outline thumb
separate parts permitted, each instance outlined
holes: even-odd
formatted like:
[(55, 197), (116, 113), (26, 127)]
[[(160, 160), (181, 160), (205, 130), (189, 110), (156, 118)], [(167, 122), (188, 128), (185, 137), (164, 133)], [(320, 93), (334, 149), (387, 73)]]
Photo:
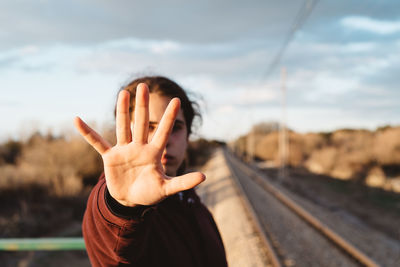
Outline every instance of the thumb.
[(181, 191), (187, 190), (192, 188), (204, 181), (206, 177), (203, 173), (199, 172), (194, 172), (183, 175), (175, 177), (167, 181), (165, 185), (165, 190), (166, 196), (172, 195)]

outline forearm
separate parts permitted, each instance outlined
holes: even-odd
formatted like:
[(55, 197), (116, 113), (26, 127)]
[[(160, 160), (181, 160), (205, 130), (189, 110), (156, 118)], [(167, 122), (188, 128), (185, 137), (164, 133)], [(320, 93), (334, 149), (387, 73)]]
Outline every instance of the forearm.
[[(141, 243), (142, 234), (136, 230), (142, 225), (141, 214), (141, 209), (137, 208), (123, 207), (128, 209), (115, 208), (115, 203), (107, 191), (105, 180), (104, 178), (99, 180), (98, 184), (94, 187), (89, 197), (82, 225), (83, 233), (88, 254), (93, 266), (114, 266), (120, 263), (129, 263), (124, 255), (127, 246), (131, 247), (129, 251), (140, 253), (140, 250), (133, 248), (135, 244)], [(140, 257), (139, 254), (134, 256)]]

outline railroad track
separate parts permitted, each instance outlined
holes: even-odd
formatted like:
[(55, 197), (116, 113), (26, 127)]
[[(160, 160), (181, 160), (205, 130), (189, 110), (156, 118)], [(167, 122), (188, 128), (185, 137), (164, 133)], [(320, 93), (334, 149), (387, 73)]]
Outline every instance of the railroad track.
[(242, 201), (249, 212), (265, 246), (272, 265), (278, 266), (380, 266), (380, 265), (341, 236), (336, 233), (324, 224), (314, 216), (296, 203), (288, 196), (271, 183), (261, 175), (233, 156), (226, 150), (224, 150), (224, 157), (235, 181), (242, 199)]

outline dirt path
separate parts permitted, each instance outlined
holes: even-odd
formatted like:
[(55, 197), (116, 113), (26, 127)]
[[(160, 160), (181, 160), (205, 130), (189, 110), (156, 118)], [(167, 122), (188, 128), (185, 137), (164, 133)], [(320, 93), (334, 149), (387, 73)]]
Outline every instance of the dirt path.
[(217, 150), (202, 170), (208, 178), (196, 189), (203, 202), (211, 211), (218, 226), (224, 242), (228, 263), (230, 267), (247, 266), (270, 266), (258, 235), (253, 226), (234, 186), (234, 183), (221, 151)]

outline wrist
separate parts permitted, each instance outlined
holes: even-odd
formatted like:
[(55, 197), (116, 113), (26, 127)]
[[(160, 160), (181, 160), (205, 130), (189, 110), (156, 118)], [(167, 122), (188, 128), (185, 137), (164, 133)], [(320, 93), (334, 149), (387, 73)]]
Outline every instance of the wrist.
[(154, 206), (138, 205), (138, 204), (133, 206), (131, 205), (125, 205), (119, 201), (113, 198), (109, 192), (107, 188), (105, 190), (105, 196), (104, 194), (106, 204), (109, 210), (115, 215), (119, 217), (128, 219), (132, 218), (136, 219), (140, 219), (146, 210), (153, 207)]
[(111, 196), (111, 193), (110, 196), (121, 205), (128, 208), (133, 208), (137, 206), (142, 206), (138, 204), (133, 204), (129, 202), (121, 200), (116, 199)]

